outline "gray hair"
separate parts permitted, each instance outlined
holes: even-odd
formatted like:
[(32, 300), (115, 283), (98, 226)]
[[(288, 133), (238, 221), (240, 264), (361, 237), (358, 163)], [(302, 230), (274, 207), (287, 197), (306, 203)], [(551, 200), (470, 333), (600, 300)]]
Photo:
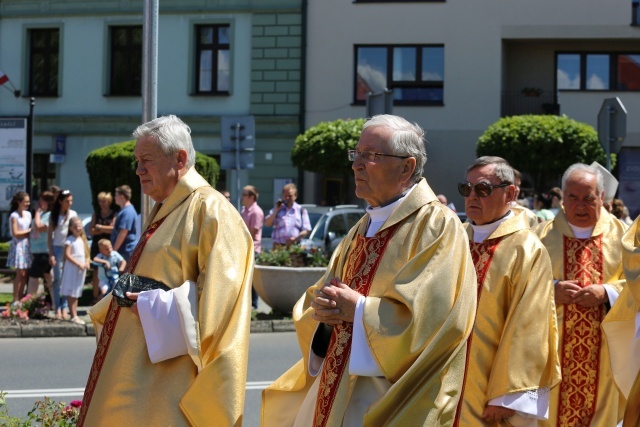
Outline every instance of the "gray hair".
[(584, 173), (592, 175), (596, 177), (596, 184), (598, 193), (601, 194), (604, 190), (604, 178), (598, 169), (588, 165), (581, 163), (577, 163), (570, 166), (564, 173), (562, 177), (562, 188), (563, 194), (566, 187), (566, 183), (573, 174), (580, 173)]
[(368, 128), (381, 127), (388, 129), (392, 132), (390, 139), (387, 142), (391, 150), (391, 154), (416, 158), (416, 166), (411, 178), (416, 182), (422, 177), (423, 169), (427, 159), (425, 145), (424, 130), (416, 123), (412, 124), (402, 117), (383, 114), (385, 115), (376, 115), (367, 120), (363, 126), (363, 131)]
[(132, 135), (136, 140), (147, 137), (153, 137), (159, 145), (165, 155), (169, 156), (176, 153), (183, 148), (187, 153), (187, 161), (186, 165), (187, 169), (193, 167), (195, 163), (195, 150), (190, 136), (191, 130), (181, 119), (174, 115), (170, 115), (160, 117), (139, 126), (135, 130)]
[(515, 184), (515, 173), (513, 167), (503, 158), (496, 156), (483, 156), (478, 158), (468, 166), (465, 174), (465, 178), (474, 169), (490, 165), (494, 166), (493, 172), (496, 177), (500, 180), (502, 184), (506, 183), (511, 184)]

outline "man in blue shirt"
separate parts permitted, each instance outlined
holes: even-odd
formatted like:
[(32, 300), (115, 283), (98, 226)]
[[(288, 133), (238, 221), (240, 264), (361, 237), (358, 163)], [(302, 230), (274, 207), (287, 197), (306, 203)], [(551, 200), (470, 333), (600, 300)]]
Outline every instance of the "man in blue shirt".
[(130, 201), (131, 197), (131, 188), (127, 185), (121, 185), (115, 189), (115, 199), (116, 203), (121, 208), (117, 215), (114, 227), (111, 236), (111, 240), (114, 250), (121, 254), (124, 259), (128, 262), (131, 254), (137, 243), (139, 236), (139, 232), (137, 226), (137, 213)]

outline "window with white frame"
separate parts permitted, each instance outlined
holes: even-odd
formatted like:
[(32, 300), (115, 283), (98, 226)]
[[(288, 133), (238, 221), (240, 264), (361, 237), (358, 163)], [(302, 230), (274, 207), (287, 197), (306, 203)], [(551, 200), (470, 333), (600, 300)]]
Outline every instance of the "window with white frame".
[(592, 53), (581, 52), (577, 53), (557, 53), (556, 58), (556, 82), (558, 90), (593, 91), (640, 91), (640, 52), (632, 53)]
[(354, 103), (365, 103), (367, 93), (378, 93), (388, 89), (393, 91), (394, 105), (442, 105), (444, 100), (444, 46), (440, 45), (355, 45), (354, 95)]
[(195, 46), (195, 93), (209, 95), (229, 95), (230, 91), (230, 71), (231, 67), (230, 62), (230, 24), (207, 24), (207, 25), (195, 25), (195, 37), (196, 41)]

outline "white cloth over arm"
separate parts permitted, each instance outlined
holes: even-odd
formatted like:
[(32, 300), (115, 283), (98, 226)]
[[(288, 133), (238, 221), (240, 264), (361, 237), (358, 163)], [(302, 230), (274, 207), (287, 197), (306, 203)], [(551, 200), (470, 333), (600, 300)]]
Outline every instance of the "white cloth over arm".
[[(505, 407), (516, 411), (516, 414), (525, 419), (522, 423), (518, 423), (510, 418), (509, 422), (515, 426), (530, 424), (529, 420), (538, 419), (548, 419), (550, 391), (547, 387), (523, 392), (510, 393), (490, 400), (488, 405)], [(536, 425), (535, 421), (532, 425)]]
[(159, 289), (141, 292), (138, 297), (137, 303), (139, 315), (142, 325), (150, 359), (154, 364), (182, 355), (189, 354), (200, 371), (203, 368), (199, 357), (196, 324), (196, 284), (191, 281), (187, 281), (178, 288), (167, 291)]

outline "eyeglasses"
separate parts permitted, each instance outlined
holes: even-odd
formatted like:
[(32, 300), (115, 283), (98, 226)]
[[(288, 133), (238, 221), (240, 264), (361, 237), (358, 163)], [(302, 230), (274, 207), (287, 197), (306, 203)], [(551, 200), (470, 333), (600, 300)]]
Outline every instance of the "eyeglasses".
[(242, 193), (242, 196), (248, 197), (252, 195), (251, 193)]
[(401, 156), (388, 154), (369, 151), (361, 151), (359, 152), (355, 150), (348, 150), (348, 159), (353, 162), (359, 157), (364, 161), (370, 163), (375, 162), (376, 156), (392, 157), (397, 158), (405, 159), (411, 156)]
[(458, 190), (459, 194), (466, 198), (470, 196), (473, 189), (478, 197), (488, 197), (492, 193), (492, 189), (497, 188), (503, 188), (513, 184), (508, 183), (504, 183), (497, 185), (492, 185), (485, 182), (481, 182), (474, 185), (469, 182), (463, 182), (458, 184)]

